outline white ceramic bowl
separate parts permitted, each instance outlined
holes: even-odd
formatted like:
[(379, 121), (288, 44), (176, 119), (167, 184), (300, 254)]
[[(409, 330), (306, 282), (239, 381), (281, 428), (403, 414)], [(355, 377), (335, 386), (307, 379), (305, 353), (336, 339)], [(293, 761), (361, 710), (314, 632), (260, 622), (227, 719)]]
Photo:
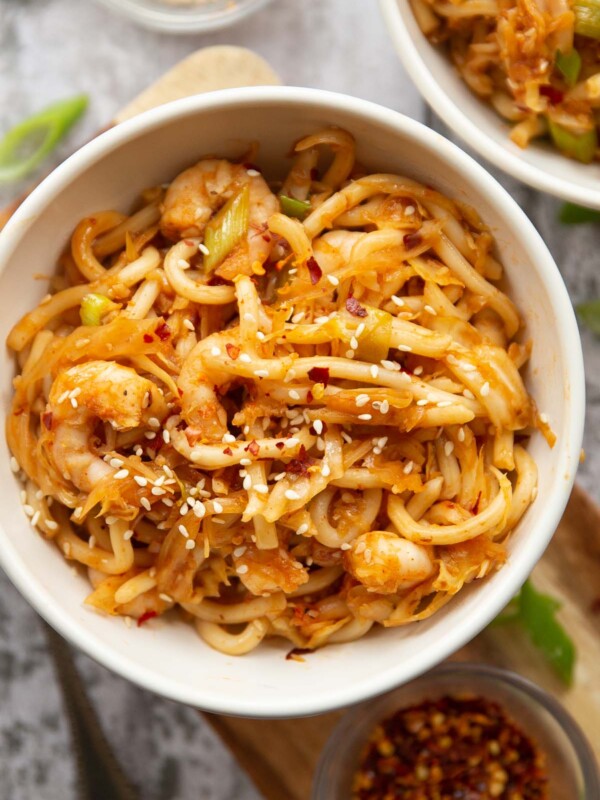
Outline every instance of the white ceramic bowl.
[[(269, 176), (284, 174), (291, 141), (331, 123), (350, 130), (357, 139), (359, 160), (373, 170), (405, 173), (475, 206), (492, 228), (508, 273), (507, 288), (525, 316), (535, 347), (526, 380), (541, 410), (547, 413), (559, 440), (552, 451), (536, 433), (529, 447), (539, 466), (539, 496), (511, 539), (509, 563), (494, 576), (461, 592), (457, 599), (428, 621), (396, 630), (379, 630), (354, 643), (331, 646), (307, 656), (304, 663), (285, 660), (288, 644), (272, 640), (242, 658), (227, 657), (206, 647), (190, 626), (174, 618), (156, 621), (139, 629), (128, 629), (120, 619), (99, 616), (81, 604), (89, 589), (88, 582), (74, 574), (60, 553), (30, 527), (22, 509), (4, 438), (0, 443), (0, 561), (14, 583), (37, 610), (62, 635), (110, 669), (159, 694), (211, 711), (260, 717), (306, 715), (353, 703), (405, 682), (433, 666), (476, 635), (513, 596), (544, 551), (560, 519), (572, 486), (580, 452), (584, 406), (583, 368), (578, 333), (571, 305), (557, 268), (539, 235), (509, 195), (473, 160), (440, 135), (399, 114), (358, 99), (315, 90), (278, 87), (259, 87), (224, 91), (188, 98), (146, 113), (107, 132), (78, 151), (44, 181), (23, 204), (0, 236), (0, 336), (4, 339), (11, 325), (46, 293), (46, 285), (33, 279), (35, 273), (50, 271), (76, 223), (84, 215), (106, 207), (126, 210), (142, 188), (168, 180), (206, 153), (240, 156), (249, 140), (261, 141), (260, 162)], [(4, 351), (1, 375), (3, 411), (7, 410), (11, 393), (12, 358)]]
[(466, 85), (443, 50), (432, 45), (422, 33), (413, 14), (409, 0), (380, 0), (380, 7), (399, 56), (405, 68), (428, 104), (458, 136), (483, 157), (512, 176), (537, 189), (578, 204), (600, 210), (600, 163), (582, 164), (562, 155), (547, 143), (534, 142), (523, 151), (509, 139), (510, 127), (491, 106), (483, 102)]

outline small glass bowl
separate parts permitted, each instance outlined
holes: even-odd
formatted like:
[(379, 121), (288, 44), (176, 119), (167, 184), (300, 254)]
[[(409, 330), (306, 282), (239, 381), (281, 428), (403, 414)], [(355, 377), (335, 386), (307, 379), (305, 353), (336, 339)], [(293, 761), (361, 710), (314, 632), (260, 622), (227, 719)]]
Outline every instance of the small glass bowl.
[(108, 8), (124, 15), (146, 27), (172, 33), (189, 34), (212, 31), (238, 22), (267, 4), (271, 0), (170, 0), (109, 0), (97, 0)]
[(600, 776), (596, 759), (581, 729), (560, 703), (536, 685), (516, 674), (492, 666), (463, 663), (452, 663), (443, 665), (414, 681), (374, 700), (356, 706), (346, 713), (334, 730), (325, 747), (318, 765), (312, 791), (312, 800), (350, 800), (353, 775), (358, 767), (361, 751), (375, 725), (401, 708), (443, 696), (477, 695), (498, 702), (518, 725), (535, 740), (540, 749), (547, 754), (550, 800), (600, 800)]

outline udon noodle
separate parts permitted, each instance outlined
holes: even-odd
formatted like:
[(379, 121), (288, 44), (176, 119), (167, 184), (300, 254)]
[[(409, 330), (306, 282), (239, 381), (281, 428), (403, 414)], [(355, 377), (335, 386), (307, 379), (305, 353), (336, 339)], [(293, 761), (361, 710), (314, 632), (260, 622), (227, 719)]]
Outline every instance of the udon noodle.
[(474, 211), (405, 176), (367, 173), (355, 160), (354, 138), (340, 129), (327, 129), (297, 142), (291, 169), (283, 183), (269, 185), (253, 164), (207, 158), (183, 172), (168, 186), (145, 191), (131, 216), (107, 210), (81, 220), (61, 258), (50, 293), (15, 325), (7, 339), (20, 365), (7, 430), (15, 470), (24, 480), (23, 505), (33, 525), (71, 561), (87, 571), (92, 590), (85, 602), (96, 610), (142, 622), (177, 608), (210, 646), (231, 654), (247, 653), (268, 636), (283, 637), (301, 649), (358, 639), (376, 623), (394, 627), (430, 617), (471, 581), (483, 578), (504, 565), (508, 537), (536, 494), (536, 467), (524, 444), (533, 426), (551, 435), (527, 393), (519, 371), (529, 357), (530, 344), (515, 341), (521, 323), (513, 302), (496, 286), (502, 275), (489, 232)]
[(415, 16), (421, 28), (431, 41), (445, 45), (454, 64), (469, 88), (492, 105), (511, 125), (510, 137), (519, 147), (526, 147), (533, 138), (546, 137), (564, 154), (585, 163), (599, 158), (598, 133), (600, 101), (600, 0), (426, 0), (411, 0)]

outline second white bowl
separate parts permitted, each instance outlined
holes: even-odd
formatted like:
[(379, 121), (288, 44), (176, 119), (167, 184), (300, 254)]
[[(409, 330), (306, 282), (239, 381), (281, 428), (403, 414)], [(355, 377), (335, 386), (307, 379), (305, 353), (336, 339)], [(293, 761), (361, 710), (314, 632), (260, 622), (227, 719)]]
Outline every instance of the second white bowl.
[(420, 30), (408, 0), (380, 0), (380, 6), (390, 34), (402, 63), (426, 101), (448, 126), (472, 148), (492, 164), (532, 187), (568, 201), (600, 210), (600, 163), (582, 164), (562, 155), (550, 145), (537, 141), (522, 150), (509, 139), (510, 127), (491, 106), (485, 103), (469, 89), (444, 51), (432, 45)]

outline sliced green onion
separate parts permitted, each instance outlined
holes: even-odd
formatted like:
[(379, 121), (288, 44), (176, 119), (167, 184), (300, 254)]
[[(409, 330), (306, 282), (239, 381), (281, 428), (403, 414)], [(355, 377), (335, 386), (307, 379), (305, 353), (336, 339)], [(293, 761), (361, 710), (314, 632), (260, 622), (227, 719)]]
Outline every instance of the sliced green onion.
[(572, 87), (576, 83), (580, 73), (582, 63), (581, 58), (577, 50), (574, 47), (567, 55), (558, 50), (555, 57), (555, 66), (563, 76), (568, 86)]
[(576, 310), (581, 322), (593, 332), (598, 335), (600, 335), (600, 300), (594, 300), (589, 302), (583, 303), (576, 306)]
[(85, 295), (81, 303), (80, 312), (81, 323), (86, 326), (99, 326), (101, 323), (101, 317), (118, 306), (109, 299), (110, 298), (100, 294), (90, 293)]
[(565, 154), (583, 163), (590, 163), (594, 158), (598, 144), (597, 137), (597, 133), (595, 128), (582, 134), (575, 134), (565, 128), (552, 120), (548, 119), (550, 133), (554, 143), (559, 150)]
[(0, 183), (7, 183), (19, 180), (25, 177), (38, 167), (41, 162), (46, 158), (87, 107), (88, 100), (86, 96), (81, 95), (71, 99), (58, 102), (18, 124), (9, 131), (0, 142)]
[(305, 218), (311, 209), (311, 204), (307, 201), (298, 200), (284, 195), (280, 195), (279, 198), (281, 210), (285, 215), (302, 220)]
[(576, 648), (571, 638), (556, 617), (556, 613), (561, 607), (560, 602), (553, 597), (538, 592), (528, 579), (506, 610), (494, 620), (493, 625), (515, 622), (520, 623), (535, 645), (543, 654), (564, 683), (569, 686), (572, 684), (576, 655)]
[(248, 229), (250, 204), (249, 199), (249, 185), (245, 184), (241, 190), (231, 198), (208, 224), (205, 230), (204, 243), (209, 252), (204, 259), (204, 266), (206, 270), (211, 270), (218, 266), (242, 239)]
[(565, 224), (578, 224), (594, 222), (600, 222), (600, 211), (590, 209), (567, 202), (562, 207), (559, 213), (559, 221)]
[(600, 39), (600, 0), (575, 0), (573, 6), (573, 10), (575, 14), (575, 33), (584, 36), (596, 39)]

